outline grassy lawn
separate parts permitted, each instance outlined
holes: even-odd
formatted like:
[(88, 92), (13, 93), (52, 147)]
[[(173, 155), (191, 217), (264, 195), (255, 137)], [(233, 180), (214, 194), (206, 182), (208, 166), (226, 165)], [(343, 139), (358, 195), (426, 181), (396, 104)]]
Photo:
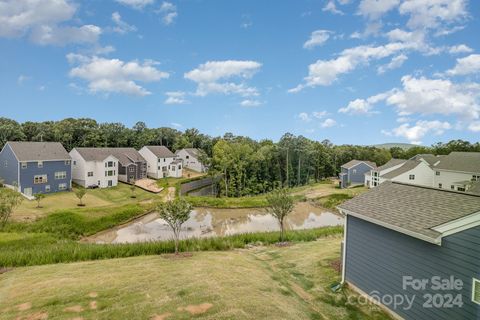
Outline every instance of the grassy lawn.
[(389, 318), (375, 306), (346, 305), (342, 293), (333, 294), (329, 290), (329, 285), (339, 280), (339, 273), (330, 267), (330, 262), (339, 258), (341, 237), (335, 236), (312, 242), (295, 244), (289, 247), (281, 248), (271, 246), (224, 252), (195, 252), (192, 257), (173, 259), (162, 256), (150, 256), (77, 263), (18, 268), (0, 276), (0, 319), (30, 318), (43, 319), (42, 316), (54, 319), (71, 319), (77, 317), (85, 319), (188, 319), (193, 317), (204, 319), (387, 319)]
[(69, 210), (74, 209), (79, 212), (102, 214), (102, 212), (107, 212), (106, 207), (111, 206), (120, 206), (128, 204), (135, 204), (141, 202), (146, 202), (156, 200), (161, 200), (161, 196), (136, 188), (135, 194), (136, 198), (131, 198), (131, 193), (130, 186), (126, 184), (120, 183), (116, 187), (103, 189), (88, 189), (83, 201), (86, 205), (85, 209), (77, 207), (78, 199), (73, 192), (61, 192), (47, 195), (41, 202), (41, 208), (36, 208), (37, 202), (24, 199), (22, 203), (14, 212), (12, 216), (12, 220), (19, 221), (34, 220), (59, 210)]

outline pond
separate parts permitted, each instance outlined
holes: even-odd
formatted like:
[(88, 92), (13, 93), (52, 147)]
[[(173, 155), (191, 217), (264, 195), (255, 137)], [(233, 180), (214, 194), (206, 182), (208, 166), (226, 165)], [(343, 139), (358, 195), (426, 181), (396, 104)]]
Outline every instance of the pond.
[[(196, 208), (191, 214), (189, 220), (183, 225), (181, 238), (195, 238), (229, 235), (254, 232), (279, 231), (279, 226), (277, 220), (263, 209), (228, 209)], [(123, 227), (94, 236), (89, 240), (98, 243), (128, 243), (169, 240), (173, 238), (173, 234), (164, 220), (158, 218), (157, 213), (152, 213)], [(314, 206), (306, 201), (296, 204), (294, 211), (286, 218), (286, 228), (290, 230), (298, 230), (341, 225), (343, 224), (343, 218), (336, 214)]]

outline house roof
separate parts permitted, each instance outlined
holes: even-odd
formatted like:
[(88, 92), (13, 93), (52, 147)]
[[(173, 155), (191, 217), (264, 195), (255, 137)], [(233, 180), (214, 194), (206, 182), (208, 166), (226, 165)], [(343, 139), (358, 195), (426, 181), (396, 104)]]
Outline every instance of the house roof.
[(61, 143), (57, 142), (16, 142), (7, 142), (8, 146), (9, 145), (19, 161), (40, 161), (63, 160), (68, 160), (72, 159)]
[(392, 158), (385, 164), (377, 168), (376, 170), (379, 171), (385, 170), (401, 164), (406, 162), (407, 160), (402, 159), (398, 159)]
[[(190, 156), (195, 157), (195, 158), (199, 156), (198, 155), (200, 151), (199, 149), (195, 148), (186, 148), (179, 150), (179, 151), (183, 150), (187, 152)], [(178, 155), (178, 150), (177, 153)]]
[(440, 161), (434, 168), (454, 171), (458, 171), (476, 173), (480, 173), (480, 152), (451, 152), (450, 154), (441, 158)]
[(439, 244), (442, 234), (434, 228), (480, 212), (480, 195), (471, 194), (452, 191), (391, 182), (386, 182), (344, 203), (337, 207), (343, 212), (359, 218), (426, 241)]
[(364, 163), (373, 168), (376, 168), (376, 164), (374, 162), (361, 160), (355, 160), (355, 159), (346, 163), (341, 166), (342, 168), (349, 169), (354, 167), (361, 163)]
[(158, 158), (168, 158), (175, 157), (175, 154), (168, 149), (167, 147), (163, 146), (144, 146), (148, 149)]
[(430, 166), (432, 166), (439, 161), (440, 161), (441, 157), (433, 155), (434, 154), (418, 154), (411, 158), (410, 160), (418, 160), (422, 159), (426, 161)]
[(420, 164), (423, 163), (419, 160), (407, 160), (403, 165), (398, 168), (391, 171), (385, 174), (381, 175), (382, 178), (388, 179), (392, 179), (415, 168)]
[(77, 148), (74, 148), (82, 157), (85, 161), (102, 161), (109, 157), (109, 156), (113, 156), (109, 148), (88, 148), (81, 147)]
[(120, 164), (124, 166), (131, 164), (135, 162), (146, 162), (145, 160), (137, 150), (133, 148), (102, 148), (118, 159)]

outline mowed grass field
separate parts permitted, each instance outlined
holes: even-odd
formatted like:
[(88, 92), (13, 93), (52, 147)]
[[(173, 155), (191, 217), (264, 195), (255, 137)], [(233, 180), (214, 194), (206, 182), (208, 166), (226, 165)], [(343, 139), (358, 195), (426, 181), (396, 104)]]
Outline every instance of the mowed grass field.
[(331, 267), (332, 261), (339, 259), (341, 238), (337, 235), (311, 242), (294, 244), (288, 247), (269, 246), (223, 252), (195, 252), (191, 257), (177, 258), (162, 255), (32, 267), (18, 268), (0, 275), (0, 319), (81, 319), (251, 319), (390, 319), (378, 307), (370, 305), (359, 305), (352, 298), (353, 304), (346, 304), (346, 295), (356, 295), (347, 289), (345, 294), (330, 292), (330, 285), (340, 279), (339, 272)]

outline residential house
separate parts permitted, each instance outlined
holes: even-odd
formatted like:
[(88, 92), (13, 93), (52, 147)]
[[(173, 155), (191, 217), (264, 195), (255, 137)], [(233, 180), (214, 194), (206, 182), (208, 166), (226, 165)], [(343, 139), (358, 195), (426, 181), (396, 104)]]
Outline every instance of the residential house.
[(433, 187), (433, 180), (434, 172), (429, 163), (423, 160), (413, 160), (411, 159), (406, 161), (399, 167), (393, 170), (388, 172), (381, 175), (379, 180), (381, 184), (386, 181), (390, 181), (399, 182), (418, 185), (423, 186)]
[(173, 177), (178, 178), (182, 177), (183, 172), (182, 167), (182, 161), (176, 158), (178, 157), (165, 146), (145, 146), (138, 151), (147, 162), (147, 175), (155, 179), (158, 179), (168, 177)]
[(438, 188), (460, 191), (468, 191), (473, 186), (474, 182), (480, 181), (480, 152), (451, 152), (450, 154), (442, 157), (440, 159), (437, 163), (432, 166), (435, 173), (434, 178), (434, 186)]
[(118, 159), (110, 153), (109, 149), (103, 148), (74, 148), (70, 153), (72, 160), (72, 178), (73, 182), (85, 188), (104, 188), (117, 186), (118, 182)]
[(200, 153), (203, 152), (199, 149), (195, 148), (186, 148), (180, 150), (176, 152), (176, 155), (183, 161), (183, 165), (184, 167), (192, 170), (198, 172), (205, 172), (206, 168), (204, 164), (203, 165), (199, 159)]
[[(338, 208), (346, 217), (345, 224), (342, 279), (352, 288), (382, 304), (396, 315), (405, 319), (453, 319), (476, 320), (480, 318), (480, 196), (454, 191), (389, 182), (385, 182), (379, 186), (342, 204)], [(403, 297), (403, 303), (395, 305), (391, 299), (400, 300), (395, 297)], [(444, 288), (437, 287), (439, 282), (443, 282)]]
[(71, 158), (68, 153), (60, 143), (54, 142), (7, 142), (0, 153), (0, 176), (6, 185), (12, 186), (16, 186), (19, 191), (28, 197), (40, 193), (44, 194), (67, 190), (71, 190)]
[(364, 184), (365, 180), (365, 173), (369, 172), (377, 167), (374, 162), (359, 160), (352, 160), (341, 166), (341, 171), (339, 175), (340, 183), (340, 188), (346, 188), (351, 185), (357, 185)]
[(127, 183), (133, 184), (135, 181), (143, 179), (147, 177), (147, 162), (141, 155), (138, 151), (133, 148), (104, 148), (107, 152), (117, 159), (118, 159), (118, 180)]
[(365, 185), (371, 188), (375, 187), (387, 180), (387, 179), (382, 178), (382, 175), (386, 174), (402, 166), (406, 161), (407, 160), (391, 158), (393, 159), (390, 160), (385, 164), (379, 167), (375, 168), (371, 170), (370, 175), (366, 174), (365, 177)]

